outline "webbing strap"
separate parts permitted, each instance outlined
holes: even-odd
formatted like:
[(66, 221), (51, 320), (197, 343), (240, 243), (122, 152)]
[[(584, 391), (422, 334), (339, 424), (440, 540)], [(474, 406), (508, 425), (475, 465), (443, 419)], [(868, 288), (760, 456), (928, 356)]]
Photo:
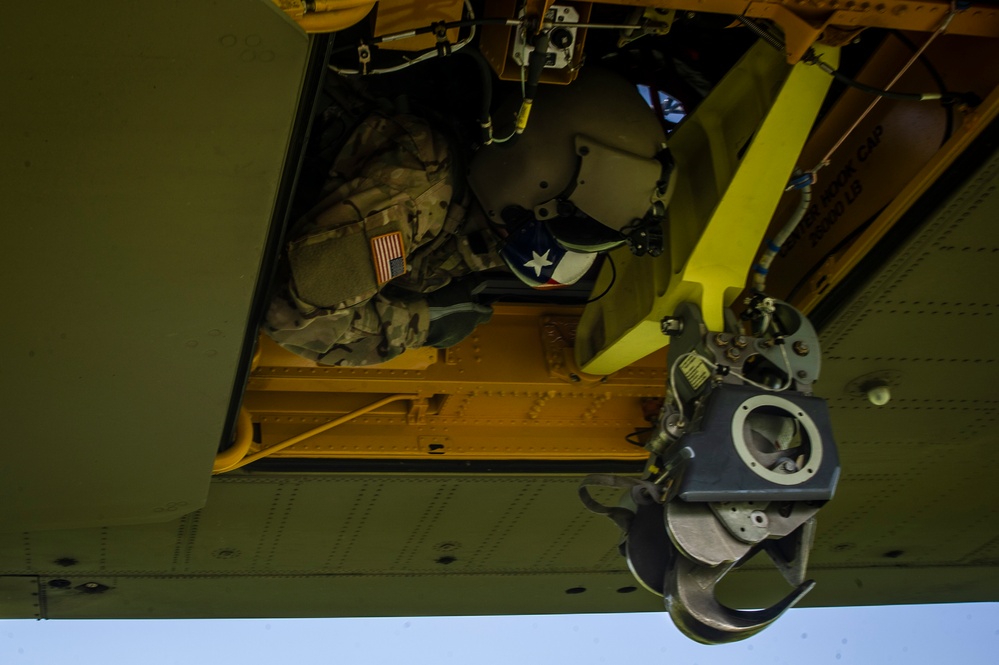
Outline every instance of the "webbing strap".
[(639, 504), (661, 503), (664, 492), (663, 488), (651, 482), (644, 480), (607, 474), (592, 474), (585, 477), (580, 483), (578, 490), (579, 496), (585, 507), (593, 513), (607, 516), (611, 519), (627, 534), (635, 514), (632, 510), (619, 506), (607, 506), (594, 499), (587, 488), (593, 486), (618, 488), (629, 491), (632, 499)]

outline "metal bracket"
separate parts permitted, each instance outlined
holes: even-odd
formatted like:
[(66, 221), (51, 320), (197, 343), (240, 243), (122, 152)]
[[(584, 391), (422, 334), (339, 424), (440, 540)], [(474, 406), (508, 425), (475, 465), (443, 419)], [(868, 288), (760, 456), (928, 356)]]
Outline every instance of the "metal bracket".
[(571, 317), (545, 317), (541, 322), (541, 336), (548, 373), (551, 378), (556, 378), (572, 384), (584, 384), (589, 385), (605, 381), (606, 377), (589, 374), (580, 369), (575, 360), (573, 351), (576, 335), (577, 318)]
[(362, 75), (366, 75), (368, 71), (368, 66), (372, 59), (370, 46), (361, 42), (357, 48), (359, 67), (361, 71)]
[(451, 55), (452, 51), (452, 46), (447, 35), (447, 24), (443, 21), (434, 24), (433, 33), (436, 39), (436, 48), (438, 57), (446, 57)]
[(429, 410), (429, 401), (427, 398), (413, 399), (407, 412), (407, 424), (421, 424), (426, 422), (426, 417)]

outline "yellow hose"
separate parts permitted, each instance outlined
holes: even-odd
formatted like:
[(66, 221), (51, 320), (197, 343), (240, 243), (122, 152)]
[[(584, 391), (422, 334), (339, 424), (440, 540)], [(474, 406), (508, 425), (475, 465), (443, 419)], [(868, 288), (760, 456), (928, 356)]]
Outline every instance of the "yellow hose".
[(252, 420), (248, 411), (244, 408), (240, 408), (237, 420), (236, 433), (236, 439), (232, 446), (222, 452), (218, 453), (213, 464), (213, 474), (218, 473), (239, 462), (248, 452), (252, 443)]
[[(217, 457), (213, 469), (213, 475), (234, 470), (289, 447), (323, 432), (352, 420), (358, 417), (392, 402), (419, 398), (414, 394), (396, 394), (381, 399), (355, 410), (317, 427), (253, 454), (244, 457), (249, 447), (249, 442), (252, 438), (252, 424), (247, 413), (246, 432), (241, 432), (239, 425), (237, 429), (237, 444)], [(230, 461), (231, 457), (235, 457), (235, 452), (230, 456), (226, 454), (237, 448), (244, 438), (244, 434), (247, 441), (246, 448), (234, 461)], [(224, 454), (227, 464), (219, 464)], [(242, 424), (243, 410), (240, 414), (240, 424)]]

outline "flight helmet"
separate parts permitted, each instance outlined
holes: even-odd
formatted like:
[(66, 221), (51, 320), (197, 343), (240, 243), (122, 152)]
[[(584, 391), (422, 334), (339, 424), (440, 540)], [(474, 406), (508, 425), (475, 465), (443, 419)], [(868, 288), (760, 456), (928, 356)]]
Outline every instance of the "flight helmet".
[(514, 262), (556, 246), (570, 253), (569, 258), (577, 268), (583, 264), (571, 254), (603, 252), (627, 243), (635, 254), (657, 254), (662, 251), (660, 226), (675, 180), (674, 164), (666, 146), (662, 125), (634, 85), (610, 71), (598, 69), (584, 71), (577, 81), (567, 86), (545, 86), (538, 91), (526, 130), (508, 144), (483, 146), (470, 162), (469, 183), (494, 228), (500, 228), (506, 236), (503, 254), (510, 268), (524, 280), (524, 266)]

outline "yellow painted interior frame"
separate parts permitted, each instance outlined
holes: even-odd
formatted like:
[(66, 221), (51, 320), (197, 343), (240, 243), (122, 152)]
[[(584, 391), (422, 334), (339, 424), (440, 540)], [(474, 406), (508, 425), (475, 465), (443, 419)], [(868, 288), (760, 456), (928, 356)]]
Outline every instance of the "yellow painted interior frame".
[(560, 305), (496, 303), (492, 320), (460, 343), (444, 351), (428, 347), (410, 350), (388, 363), (363, 367), (321, 366), (286, 351), (262, 335), (241, 407), (234, 443), (215, 457), (214, 473), (229, 472), (265, 457), (322, 460), (417, 460), (550, 462), (563, 461), (644, 462), (648, 452), (625, 437), (648, 425), (649, 413), (657, 412), (666, 388), (665, 352), (652, 355), (610, 377), (587, 376), (575, 364), (572, 349), (581, 307)]
[[(635, 257), (625, 249), (614, 252), (617, 277), (606, 296), (586, 307), (577, 331), (576, 360), (587, 374), (608, 375), (665, 346), (669, 339), (661, 333), (660, 322), (686, 300), (699, 304), (709, 330), (724, 329), (724, 311), (745, 287), (748, 272), (832, 79), (818, 68), (802, 64), (788, 67), (781, 54), (758, 42), (670, 138), (670, 147), (677, 164), (678, 183), (669, 207), (668, 248), (660, 257)], [(838, 63), (838, 49), (817, 47), (824, 61), (835, 67)], [(595, 285), (595, 293), (603, 292), (612, 278), (606, 266)]]
[(213, 465), (213, 474), (219, 474), (234, 470), (307, 440), (316, 435), (341, 425), (393, 402), (416, 399), (419, 395), (411, 394), (396, 394), (380, 399), (291, 438), (253, 454), (247, 455), (252, 441), (252, 422), (249, 415), (245, 410), (241, 410), (237, 424), (236, 443), (229, 449), (218, 454)]
[(355, 24), (369, 14), (375, 4), (374, 0), (314, 0), (308, 3), (304, 0), (272, 0), (272, 2), (296, 22), (307, 33), (328, 33), (345, 29)]
[[(601, 0), (601, 4), (663, 8), (683, 12), (706, 12), (771, 20), (780, 27), (785, 43), (787, 62), (796, 64), (816, 41), (835, 46), (847, 45), (863, 28), (878, 28), (925, 32), (934, 32), (954, 6), (950, 0), (882, 0), (876, 3), (802, 0)], [(986, 37), (999, 37), (999, 11), (992, 7), (974, 6), (956, 12), (948, 27), (947, 33)]]

